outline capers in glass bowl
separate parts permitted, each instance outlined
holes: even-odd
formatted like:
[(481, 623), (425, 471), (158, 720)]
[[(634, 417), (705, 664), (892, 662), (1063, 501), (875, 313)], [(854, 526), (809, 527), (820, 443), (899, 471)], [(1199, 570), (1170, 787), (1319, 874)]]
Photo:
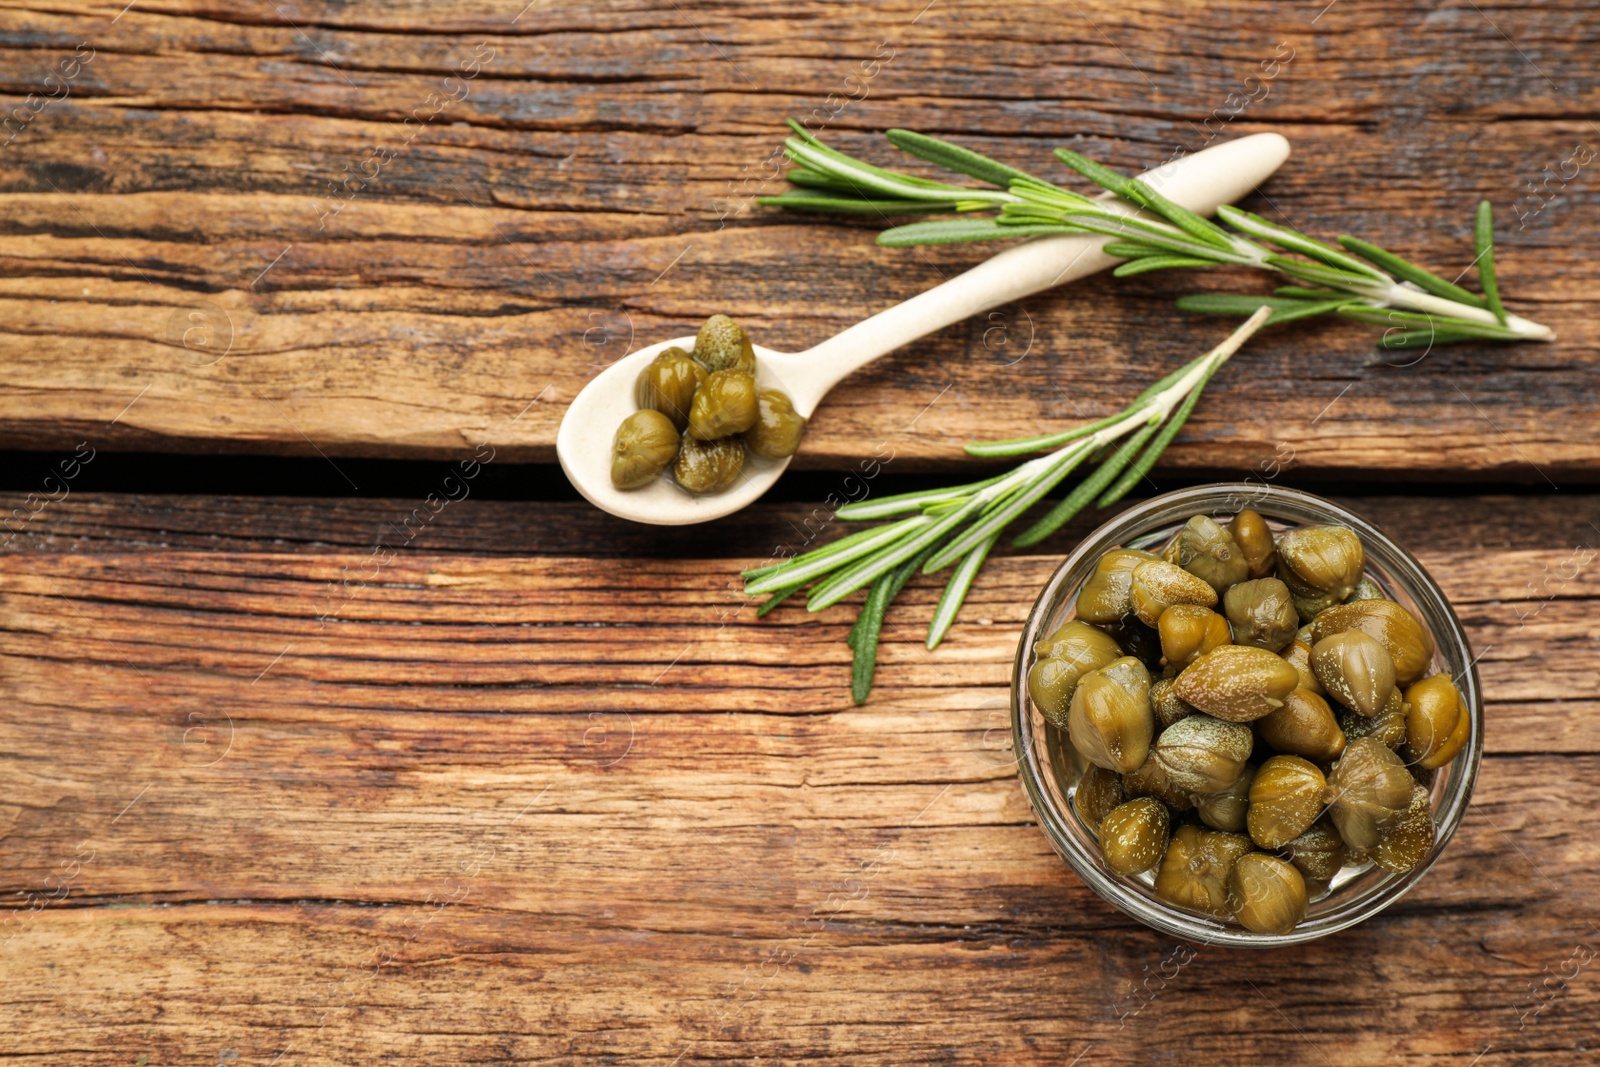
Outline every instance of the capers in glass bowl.
[[(1013, 698), (1014, 742), (1026, 791), (1053, 846), (1101, 897), (1163, 932), (1215, 943), (1261, 946), (1299, 942), (1340, 930), (1376, 914), (1416, 882), (1446, 846), (1465, 810), (1481, 753), (1482, 697), (1465, 635), (1442, 592), (1416, 561), (1366, 521), (1329, 502), (1285, 488), (1239, 485), (1182, 490), (1132, 507), (1087, 538), (1058, 569), (1031, 612), (1018, 653)], [(1094, 655), (1077, 669), (1052, 656), (1059, 633), (1068, 648), (1094, 647)], [(1101, 822), (1120, 809), (1114, 840), (1108, 843)], [(1164, 830), (1166, 851), (1153, 863), (1149, 855)]]
[[(726, 314), (709, 317), (697, 335), (692, 353), (676, 346), (663, 349), (636, 378), (634, 398), (640, 410), (627, 417), (617, 431), (611, 483), (622, 491), (642, 488), (670, 467), (678, 486), (694, 494), (719, 493), (736, 484), (749, 456), (757, 457), (756, 462), (786, 459), (797, 451), (807, 422), (781, 390), (761, 385), (755, 350), (744, 330)], [(670, 455), (660, 427), (664, 421), (674, 430)]]

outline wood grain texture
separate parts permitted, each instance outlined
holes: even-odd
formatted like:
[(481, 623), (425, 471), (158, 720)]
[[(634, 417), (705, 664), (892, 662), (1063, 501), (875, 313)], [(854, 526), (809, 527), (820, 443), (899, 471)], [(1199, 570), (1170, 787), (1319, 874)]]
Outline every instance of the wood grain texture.
[[(1372, 329), (1351, 323), (1312, 324), (1263, 336), (1222, 375), (1164, 463), (1176, 471), (1243, 471), (1287, 453), (1307, 471), (1401, 479), (1409, 472), (1568, 487), (1597, 477), (1595, 284), (1588, 260), (1600, 234), (1591, 166), (1568, 162), (1597, 138), (1591, 58), (1600, 26), (1587, 4), (1437, 7), (1344, 0), (1321, 15), (1300, 4), (1151, 5), (1006, 3), (840, 5), (669, 3), (215, 3), (188, 1), (0, 7), (0, 93), (8, 110), (61, 88), (43, 79), (84, 42), (93, 57), (0, 151), (0, 445), (450, 458), (488, 440), (510, 459), (548, 461), (564, 404), (594, 372), (638, 343), (688, 332), (711, 310), (730, 311), (773, 347), (800, 349), (977, 261), (984, 249), (880, 250), (862, 226), (797, 219), (753, 207), (752, 196), (776, 190), (783, 117), (811, 115), (841, 147), (886, 159), (877, 131), (896, 125), (931, 131), (1031, 167), (1062, 143), (1137, 169), (1221, 135), (1281, 129), (1296, 154), (1252, 207), (1320, 236), (1354, 232), (1470, 280), (1469, 208), (1486, 196), (1501, 210), (1500, 276), (1511, 307), (1557, 328), (1555, 345), (1451, 346), (1414, 363), (1377, 352)], [(1099, 417), (1220, 336), (1226, 324), (1178, 315), (1169, 301), (1192, 285), (1262, 287), (1261, 280), (1220, 276), (1089, 282), (936, 334), (862, 372), (816, 415), (800, 464), (846, 468), (888, 443), (904, 470), (960, 465), (962, 442)], [(464, 94), (423, 124), (405, 121), (435, 93)], [(1260, 63), (1294, 54), (1262, 93)], [(473, 78), (444, 83), (476, 56)]]
[(1469, 1064), (1583, 1063), (1600, 1003), (1592, 965), (1600, 851), (1587, 827), (1600, 771), (1600, 689), (1594, 673), (1596, 498), (1365, 500), (1357, 506), (1407, 542), (1447, 589), (1471, 635), (1489, 702), (1487, 752), (1471, 812), (1447, 854), (1413, 893), (1373, 922), (1321, 943), (1269, 954), (1187, 948), (1135, 925), (1101, 902), (1048, 850), (1009, 763), (1005, 684), (1021, 618), (1057, 556), (1006, 555), (987, 568), (950, 640), (932, 655), (920, 643), (938, 586), (919, 579), (889, 617), (878, 687), (866, 707), (849, 704), (845, 605), (811, 616), (787, 607), (760, 621), (726, 582), (798, 509), (755, 509), (722, 558), (680, 559), (676, 545), (623, 544), (607, 559), (572, 554), (610, 531), (590, 510), (463, 500), (377, 572), (363, 574), (374, 533), (403, 502), (72, 497), (43, 510), (0, 558), (0, 886), (14, 909), (1, 918), (0, 1050), (22, 1063), (410, 1063), (1017, 1062), (1080, 1063)]

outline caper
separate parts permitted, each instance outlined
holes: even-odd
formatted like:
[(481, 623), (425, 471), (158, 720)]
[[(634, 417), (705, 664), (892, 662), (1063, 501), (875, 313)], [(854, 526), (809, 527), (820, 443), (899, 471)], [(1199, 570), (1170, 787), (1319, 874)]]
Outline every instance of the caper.
[(755, 381), (752, 375), (737, 369), (712, 372), (695, 393), (690, 410), (688, 436), (697, 440), (713, 440), (742, 433), (755, 424), (758, 408)]
[(1321, 882), (1330, 881), (1346, 863), (1346, 848), (1343, 840), (1330, 820), (1324, 817), (1318, 819), (1309, 829), (1284, 846), (1292, 863), (1309, 879)]
[(1189, 520), (1180, 532), (1178, 562), (1179, 566), (1206, 582), (1219, 595), (1231, 586), (1244, 580), (1248, 575), (1248, 562), (1231, 534), (1211, 518), (1197, 514)]
[(1310, 619), (1324, 609), (1342, 601), (1353, 592), (1363, 573), (1365, 561), (1363, 546), (1354, 531), (1344, 526), (1323, 525), (1299, 527), (1286, 531), (1277, 538), (1279, 574), (1296, 599), (1295, 608), (1302, 618)]
[(1237, 861), (1253, 849), (1249, 837), (1185, 824), (1175, 830), (1154, 879), (1154, 891), (1159, 898), (1179, 907), (1221, 919), (1229, 918), (1232, 913), (1228, 900), (1228, 877)]
[(1162, 653), (1168, 665), (1181, 669), (1202, 654), (1230, 641), (1230, 630), (1227, 620), (1209, 608), (1194, 604), (1176, 604), (1163, 611), (1157, 623)]
[(1196, 604), (1211, 608), (1217, 604), (1217, 595), (1210, 585), (1183, 569), (1160, 560), (1142, 561), (1132, 569), (1129, 597), (1134, 612), (1141, 621), (1153, 627), (1167, 608), (1176, 604)]
[(1203, 823), (1215, 829), (1237, 833), (1244, 832), (1247, 826), (1248, 793), (1256, 768), (1247, 763), (1233, 784), (1221, 790), (1196, 796), (1194, 801), (1197, 814)]
[(1300, 624), (1287, 586), (1279, 579), (1270, 577), (1241, 582), (1228, 588), (1224, 596), (1224, 613), (1232, 626), (1235, 643), (1280, 652), (1291, 642)]
[(1369, 600), (1386, 599), (1385, 594), (1381, 586), (1368, 575), (1364, 575), (1357, 584), (1353, 592), (1346, 599), (1345, 603), (1351, 603)]
[(1311, 661), (1313, 670), (1327, 692), (1345, 706), (1366, 716), (1377, 715), (1396, 685), (1394, 662), (1381, 643), (1360, 630), (1351, 630), (1322, 638), (1313, 646)]
[(1232, 722), (1248, 722), (1266, 715), (1280, 707), (1298, 684), (1298, 674), (1286, 661), (1263, 649), (1231, 644), (1220, 646), (1201, 656), (1181, 672), (1176, 679), (1175, 692), (1182, 699), (1207, 714)]
[(737, 481), (744, 465), (745, 451), (742, 441), (733, 436), (709, 441), (700, 441), (687, 436), (683, 439), (674, 467), (674, 474), (680, 485), (692, 492), (701, 493), (716, 493), (727, 489)]
[(1045, 718), (1058, 727), (1065, 729), (1072, 695), (1083, 675), (1104, 666), (1121, 657), (1122, 653), (1115, 640), (1103, 632), (1085, 623), (1073, 619), (1035, 645), (1035, 653), (1040, 657), (1029, 670), (1029, 691), (1033, 701)]
[(1399, 757), (1381, 742), (1371, 737), (1352, 740), (1330, 773), (1324, 797), (1329, 806), (1329, 814), (1347, 846), (1365, 852), (1374, 848), (1386, 833), (1398, 823), (1409, 808), (1412, 788), (1416, 784)]
[(1163, 730), (1186, 717), (1196, 713), (1196, 709), (1177, 696), (1174, 679), (1164, 678), (1153, 682), (1151, 689), (1151, 702), (1159, 727)]
[(1069, 705), (1068, 730), (1071, 742), (1081, 755), (1090, 762), (1107, 769), (1125, 772), (1135, 770), (1146, 760), (1154, 731), (1154, 716), (1149, 699), (1150, 677), (1144, 665), (1132, 657), (1122, 657), (1102, 668), (1085, 674), (1079, 681)]
[(1123, 787), (1128, 798), (1150, 796), (1159, 799), (1175, 812), (1187, 811), (1195, 806), (1195, 796), (1177, 787), (1170, 779), (1152, 751), (1140, 767), (1122, 775)]
[(755, 422), (745, 433), (745, 442), (750, 451), (765, 458), (780, 459), (792, 456), (798, 449), (807, 421), (794, 410), (790, 397), (778, 390), (764, 389), (757, 392), (757, 416)]
[(1409, 706), (1404, 703), (1400, 689), (1394, 688), (1376, 716), (1368, 717), (1353, 711), (1344, 711), (1339, 718), (1340, 727), (1349, 742), (1362, 737), (1371, 737), (1379, 741), (1392, 750), (1398, 750), (1406, 741), (1406, 722)]
[(1107, 813), (1123, 803), (1127, 799), (1120, 774), (1091, 764), (1079, 778), (1073, 791), (1072, 804), (1078, 815), (1094, 832), (1098, 833), (1102, 821)]
[(1308, 830), (1324, 809), (1323, 795), (1328, 785), (1321, 771), (1306, 759), (1291, 755), (1276, 755), (1267, 760), (1259, 767), (1251, 785), (1247, 821), (1249, 835), (1260, 847), (1273, 849), (1282, 847)]
[(1318, 615), (1313, 626), (1313, 645), (1325, 638), (1339, 633), (1358, 630), (1375, 639), (1389, 654), (1394, 666), (1397, 685), (1405, 686), (1417, 681), (1425, 675), (1433, 659), (1434, 645), (1430, 633), (1413, 614), (1395, 601), (1379, 598), (1332, 606)]
[(1075, 609), (1078, 617), (1088, 622), (1111, 623), (1132, 612), (1133, 608), (1130, 595), (1132, 569), (1142, 562), (1159, 559), (1154, 554), (1140, 550), (1114, 549), (1104, 554), (1097, 563), (1094, 571), (1077, 596)]
[(612, 484), (619, 489), (636, 489), (652, 481), (671, 463), (679, 450), (679, 436), (670, 418), (659, 411), (647, 409), (635, 412), (622, 421), (614, 437), (611, 473)]
[(1296, 688), (1285, 699), (1284, 706), (1255, 721), (1255, 727), (1261, 739), (1277, 751), (1319, 762), (1326, 762), (1337, 758), (1344, 750), (1347, 740), (1327, 702), (1319, 695), (1303, 688)]
[(1154, 754), (1169, 778), (1178, 788), (1196, 794), (1203, 794), (1227, 788), (1238, 779), (1252, 751), (1253, 735), (1249, 727), (1196, 713), (1163, 730), (1156, 742)]
[(696, 391), (707, 376), (705, 369), (680, 347), (669, 347), (661, 352), (640, 372), (635, 384), (635, 398), (639, 408), (656, 410), (667, 416), (680, 434), (687, 426), (691, 405)]
[(1297, 634), (1295, 640), (1280, 655), (1294, 668), (1299, 676), (1299, 687), (1320, 695), (1326, 694), (1310, 665), (1311, 646), (1308, 640), (1304, 639)]
[(1284, 860), (1262, 853), (1254, 853), (1239, 858), (1232, 867), (1228, 882), (1228, 897), (1234, 918), (1247, 929), (1257, 933), (1282, 935), (1290, 932), (1306, 915), (1309, 898), (1305, 881), (1300, 871)]
[(753, 347), (744, 330), (727, 315), (717, 314), (707, 319), (698, 332), (694, 347), (693, 356), (709, 373), (732, 369), (754, 374), (756, 363)]
[(1436, 674), (1406, 688), (1403, 699), (1408, 706), (1405, 719), (1407, 755), (1423, 770), (1436, 770), (1455, 758), (1466, 744), (1470, 734), (1470, 715), (1458, 689), (1448, 675)]
[(1107, 866), (1118, 873), (1130, 876), (1148, 870), (1161, 861), (1169, 842), (1170, 815), (1166, 806), (1153, 797), (1143, 797), (1128, 801), (1108, 813), (1102, 821), (1099, 832), (1102, 857)]
[(1433, 845), (1436, 833), (1429, 790), (1418, 783), (1412, 787), (1407, 811), (1371, 851), (1371, 858), (1377, 866), (1394, 873), (1403, 873), (1412, 869), (1424, 858)]
[(1259, 579), (1273, 574), (1276, 566), (1276, 545), (1270, 527), (1258, 513), (1251, 509), (1244, 509), (1237, 513), (1228, 528), (1246, 561), (1248, 578)]

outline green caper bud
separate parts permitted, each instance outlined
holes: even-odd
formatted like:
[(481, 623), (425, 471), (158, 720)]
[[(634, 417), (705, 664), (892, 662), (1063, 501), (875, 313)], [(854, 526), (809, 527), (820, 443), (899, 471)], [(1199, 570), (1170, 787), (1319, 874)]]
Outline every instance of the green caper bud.
[(1263, 853), (1254, 853), (1242, 857), (1233, 865), (1228, 882), (1228, 897), (1234, 917), (1245, 928), (1257, 933), (1282, 935), (1290, 932), (1306, 915), (1309, 900), (1306, 883), (1300, 871), (1282, 859)]
[(1154, 732), (1154, 717), (1149, 698), (1150, 676), (1144, 665), (1132, 657), (1121, 657), (1101, 669), (1089, 672), (1080, 679), (1069, 704), (1068, 729), (1071, 742), (1081, 755), (1090, 762), (1107, 769), (1125, 772), (1135, 770), (1147, 757)]
[(1371, 858), (1377, 866), (1394, 873), (1402, 873), (1412, 870), (1427, 854), (1434, 844), (1436, 830), (1429, 790), (1418, 783), (1412, 787), (1407, 811), (1371, 851)]
[(1079, 778), (1073, 790), (1072, 805), (1077, 814), (1091, 830), (1098, 834), (1103, 818), (1113, 809), (1124, 803), (1127, 798), (1124, 790), (1121, 774), (1090, 764)]
[(670, 418), (656, 410), (647, 409), (635, 412), (622, 421), (614, 437), (611, 473), (612, 484), (619, 489), (636, 489), (652, 481), (672, 462), (679, 449), (679, 436)]
[(1279, 708), (1298, 683), (1298, 675), (1286, 661), (1267, 650), (1232, 644), (1220, 646), (1201, 656), (1179, 674), (1175, 684), (1175, 692), (1182, 699), (1205, 713), (1230, 722), (1248, 722), (1262, 717)]
[(1303, 688), (1297, 688), (1285, 698), (1284, 706), (1254, 722), (1260, 738), (1277, 751), (1324, 763), (1337, 758), (1344, 750), (1347, 740), (1331, 708), (1321, 696)]
[(1462, 750), (1470, 736), (1470, 715), (1458, 689), (1448, 675), (1437, 674), (1412, 685), (1405, 690), (1403, 701), (1408, 706), (1405, 715), (1407, 756), (1424, 770), (1435, 770), (1449, 763)]
[(1194, 801), (1197, 814), (1202, 822), (1214, 829), (1237, 833), (1245, 832), (1247, 825), (1247, 814), (1249, 805), (1248, 792), (1256, 770), (1253, 765), (1246, 764), (1235, 782), (1223, 790), (1196, 796)]
[(1143, 561), (1159, 559), (1154, 554), (1133, 549), (1113, 549), (1102, 556), (1092, 574), (1078, 594), (1076, 601), (1076, 615), (1087, 622), (1098, 623), (1112, 623), (1133, 611), (1130, 594), (1132, 569)]
[(1122, 653), (1116, 642), (1107, 634), (1085, 623), (1072, 620), (1036, 645), (1035, 651), (1040, 657), (1029, 670), (1029, 691), (1034, 703), (1047, 720), (1059, 728), (1067, 728), (1069, 705), (1078, 683), (1084, 674), (1101, 668), (1121, 657)]
[(1282, 651), (1282, 658), (1294, 668), (1299, 676), (1299, 687), (1319, 695), (1326, 694), (1310, 665), (1311, 643), (1297, 634), (1290, 646)]
[(1247, 821), (1249, 835), (1260, 847), (1273, 849), (1282, 847), (1308, 830), (1324, 809), (1323, 795), (1328, 784), (1321, 771), (1306, 759), (1291, 755), (1276, 755), (1267, 760), (1259, 767), (1251, 785)]
[(1245, 580), (1248, 575), (1248, 562), (1231, 534), (1211, 518), (1197, 514), (1190, 519), (1179, 533), (1178, 565), (1207, 583), (1219, 596), (1231, 585)]
[(1400, 758), (1380, 741), (1369, 737), (1351, 741), (1328, 777), (1324, 798), (1329, 807), (1329, 814), (1347, 846), (1365, 852), (1374, 848), (1386, 833), (1398, 823), (1409, 808), (1414, 781)]
[(1353, 592), (1363, 573), (1365, 561), (1364, 551), (1358, 536), (1348, 527), (1326, 525), (1300, 527), (1286, 531), (1277, 538), (1280, 577), (1297, 598), (1304, 598), (1309, 606), (1316, 605), (1316, 610), (1302, 612), (1298, 602), (1296, 608), (1302, 618), (1310, 619), (1320, 611), (1342, 601)]
[(1159, 799), (1175, 812), (1187, 811), (1196, 805), (1193, 795), (1177, 787), (1170, 779), (1152, 752), (1140, 767), (1122, 775), (1123, 788), (1128, 798), (1150, 796)]
[(1161, 559), (1176, 566), (1179, 562), (1181, 547), (1182, 527), (1177, 532), (1173, 533), (1164, 544), (1159, 553)]
[(710, 373), (726, 370), (738, 370), (754, 375), (756, 363), (753, 347), (744, 330), (727, 315), (717, 314), (707, 319), (699, 331), (695, 341), (693, 357)]
[(1163, 656), (1168, 665), (1178, 669), (1186, 666), (1204, 653), (1230, 641), (1230, 632), (1227, 620), (1209, 608), (1194, 604), (1176, 604), (1163, 611), (1156, 624)]
[(1289, 855), (1290, 860), (1308, 879), (1323, 882), (1330, 881), (1346, 863), (1346, 851), (1344, 842), (1330, 820), (1325, 817), (1318, 819), (1307, 831), (1284, 846)]
[(1103, 861), (1108, 867), (1119, 874), (1131, 876), (1150, 869), (1160, 862), (1167, 849), (1171, 818), (1166, 806), (1153, 797), (1143, 797), (1128, 801), (1107, 814), (1101, 824), (1099, 834)]
[(1196, 713), (1196, 709), (1177, 696), (1173, 679), (1163, 678), (1153, 683), (1151, 689), (1151, 702), (1159, 727), (1163, 730), (1184, 718)]
[(1371, 737), (1379, 741), (1392, 750), (1398, 750), (1406, 741), (1406, 723), (1409, 707), (1405, 704), (1400, 690), (1396, 687), (1390, 694), (1383, 707), (1376, 716), (1368, 717), (1347, 709), (1339, 717), (1339, 725), (1349, 742), (1362, 737)]
[(1155, 626), (1165, 609), (1177, 604), (1197, 604), (1210, 608), (1217, 604), (1217, 595), (1210, 585), (1183, 569), (1160, 560), (1146, 560), (1133, 567), (1129, 589), (1129, 599), (1138, 618), (1147, 625)]
[(1224, 612), (1233, 629), (1234, 642), (1278, 653), (1291, 643), (1300, 623), (1293, 607), (1290, 592), (1281, 580), (1271, 577), (1241, 582), (1227, 589), (1224, 596)]
[(1163, 730), (1155, 745), (1155, 757), (1171, 782), (1182, 790), (1197, 794), (1208, 793), (1227, 788), (1238, 779), (1252, 751), (1253, 735), (1249, 727), (1196, 713)]
[(1354, 630), (1363, 632), (1383, 646), (1393, 662), (1397, 685), (1406, 686), (1422, 678), (1431, 664), (1434, 653), (1434, 644), (1428, 631), (1412, 613), (1395, 601), (1379, 598), (1332, 606), (1318, 615), (1313, 626), (1313, 645), (1330, 636)]
[(707, 375), (703, 367), (681, 348), (669, 347), (661, 352), (640, 372), (635, 384), (635, 398), (639, 408), (656, 410), (667, 416), (680, 434), (687, 426), (691, 405), (696, 391)]
[(753, 376), (737, 369), (712, 372), (695, 393), (690, 410), (688, 436), (696, 440), (707, 441), (742, 433), (754, 425), (758, 413), (757, 393)]
[(1251, 509), (1244, 509), (1237, 514), (1227, 528), (1246, 559), (1248, 578), (1259, 579), (1273, 574), (1276, 567), (1276, 545), (1270, 527), (1258, 513)]
[(683, 440), (674, 467), (674, 474), (680, 485), (694, 493), (717, 493), (731, 487), (738, 479), (744, 465), (745, 451), (742, 441), (734, 436), (710, 441), (699, 441), (687, 436)]
[(1157, 897), (1175, 906), (1221, 919), (1229, 918), (1232, 913), (1228, 900), (1228, 877), (1237, 861), (1252, 851), (1254, 845), (1244, 835), (1205, 829), (1186, 823), (1175, 830), (1154, 879), (1154, 890)]
[(1327, 692), (1346, 707), (1371, 717), (1379, 712), (1396, 686), (1394, 662), (1378, 640), (1357, 629), (1322, 638), (1313, 647), (1310, 665)]
[(1345, 603), (1351, 603), (1369, 600), (1386, 599), (1383, 589), (1376, 581), (1369, 576), (1364, 575), (1357, 584), (1355, 589), (1346, 599)]
[(757, 392), (757, 415), (755, 423), (745, 432), (745, 443), (752, 453), (769, 459), (782, 459), (791, 456), (797, 451), (807, 421), (795, 412), (790, 398), (781, 391), (766, 389)]

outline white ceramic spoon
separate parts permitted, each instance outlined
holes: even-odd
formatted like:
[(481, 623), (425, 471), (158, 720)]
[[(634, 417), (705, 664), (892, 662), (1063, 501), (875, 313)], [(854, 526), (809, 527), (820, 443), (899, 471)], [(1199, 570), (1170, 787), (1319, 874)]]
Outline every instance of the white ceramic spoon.
[[(862, 321), (805, 352), (787, 353), (756, 346), (759, 386), (785, 390), (798, 413), (809, 418), (826, 393), (842, 379), (873, 360), (927, 334), (971, 316), (1110, 267), (1121, 261), (1101, 251), (1109, 236), (1063, 235), (1037, 238), (1009, 248), (949, 281)], [(789, 460), (748, 459), (738, 484), (721, 494), (697, 496), (682, 490), (668, 474), (639, 489), (624, 491), (613, 487), (610, 477), (613, 438), (620, 423), (635, 410), (634, 381), (646, 364), (668, 346), (692, 350), (694, 336), (665, 340), (626, 355), (597, 375), (571, 402), (558, 431), (557, 453), (567, 477), (585, 498), (608, 513), (645, 524), (680, 525), (712, 520), (735, 511), (759, 498), (785, 470)], [(1180, 159), (1140, 176), (1169, 199), (1204, 216), (1245, 196), (1274, 173), (1289, 155), (1289, 143), (1279, 134), (1263, 133), (1228, 142)]]

